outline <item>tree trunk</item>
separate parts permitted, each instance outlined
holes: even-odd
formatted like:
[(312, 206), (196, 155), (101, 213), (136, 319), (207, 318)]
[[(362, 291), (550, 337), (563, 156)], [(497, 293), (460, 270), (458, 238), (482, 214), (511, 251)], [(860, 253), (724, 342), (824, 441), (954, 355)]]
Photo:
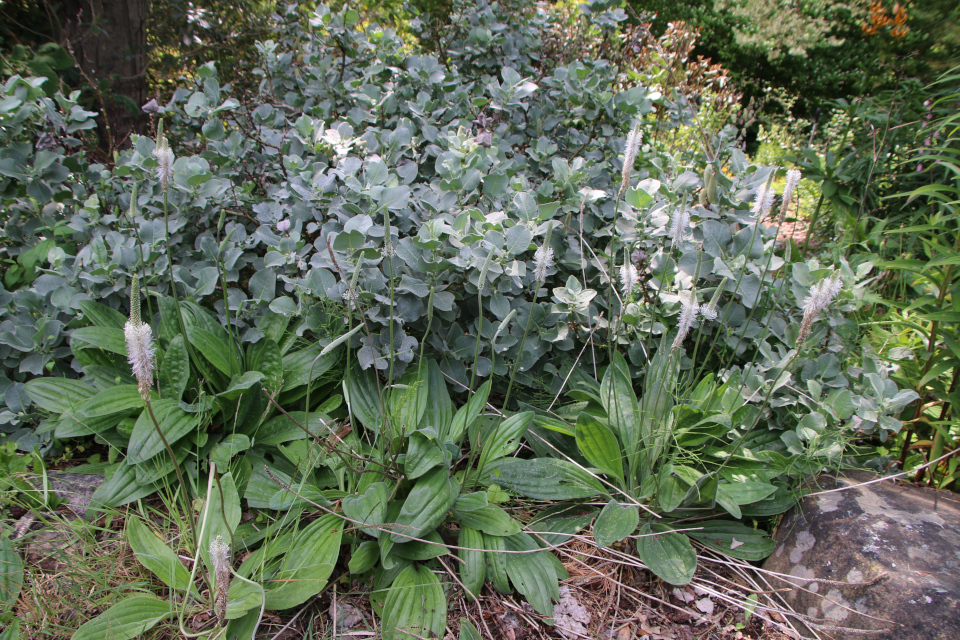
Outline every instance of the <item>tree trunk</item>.
[(96, 89), (101, 111), (100, 123), (101, 147), (109, 152), (126, 144), (131, 133), (135, 133), (142, 119), (140, 108), (146, 101), (146, 32), (147, 0), (64, 0), (61, 6), (61, 19), (64, 26), (64, 36), (71, 46), (75, 59)]

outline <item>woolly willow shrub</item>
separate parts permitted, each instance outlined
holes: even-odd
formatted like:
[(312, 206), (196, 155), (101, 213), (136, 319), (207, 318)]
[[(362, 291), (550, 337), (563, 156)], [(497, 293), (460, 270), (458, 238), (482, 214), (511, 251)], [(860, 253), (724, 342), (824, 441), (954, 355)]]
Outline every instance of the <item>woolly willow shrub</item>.
[[(83, 308), (87, 297), (123, 309), (131, 275), (139, 273), (150, 296), (169, 295), (200, 302), (216, 313), (240, 346), (256, 344), (280, 321), (311, 340), (343, 333), (345, 308), (366, 325), (349, 339), (361, 366), (398, 379), (420, 353), (436, 359), (457, 390), (492, 376), (500, 389), (512, 372), (519, 387), (557, 394), (574, 361), (597, 373), (608, 363), (610, 343), (624, 350), (633, 374), (641, 377), (662, 335), (675, 325), (685, 297), (709, 295), (721, 317), (691, 325), (702, 346), (683, 367), (701, 375), (742, 370), (754, 389), (795, 345), (803, 301), (830, 269), (776, 255), (772, 229), (749, 211), (773, 170), (752, 165), (735, 146), (736, 131), (728, 126), (709, 135), (710, 155), (682, 161), (661, 140), (639, 145), (645, 130), (660, 128), (659, 113), (696, 113), (681, 91), (662, 96), (632, 84), (603, 56), (555, 66), (538, 56), (540, 36), (552, 19), (543, 8), (503, 22), (497, 6), (482, 5), (451, 32), (447, 64), (407, 50), (390, 29), (359, 28), (350, 10), (336, 14), (323, 7), (310, 17), (289, 10), (276, 23), (276, 39), (261, 43), (260, 98), (242, 103), (220, 84), (212, 64), (200, 68), (195, 86), (178, 89), (162, 110), (169, 140), (160, 151), (150, 138), (140, 137), (111, 170), (78, 154), (64, 156), (93, 114), (31, 94), (22, 80), (10, 80), (5, 90), (23, 100), (3, 130), (16, 141), (2, 151), (6, 167), (3, 196), (9, 208), (7, 253), (39, 274), (0, 298), (5, 310), (0, 343), (6, 367), (7, 423), (26, 447), (50, 438), (23, 426), (39, 415), (22, 388), (23, 381), (46, 370), (72, 378), (94, 363), (62, 341), (89, 319)], [(829, 375), (831, 388), (849, 390), (852, 411), (863, 410), (861, 428), (873, 432), (885, 400), (863, 387), (854, 344), (852, 325), (835, 312), (855, 307), (869, 263), (854, 272), (840, 264), (847, 292), (813, 339), (828, 337), (825, 352), (793, 359), (800, 386), (777, 386), (765, 425), (794, 431), (808, 376)], [(535, 257), (549, 230), (555, 265), (538, 273)], [(607, 274), (625, 274), (632, 281), (626, 297)], [(635, 133), (627, 154), (637, 156), (633, 167), (622, 163), (629, 126)], [(79, 123), (51, 133), (43, 130), (49, 119)], [(476, 348), (500, 328), (494, 354)], [(591, 18), (611, 29), (610, 13)], [(700, 190), (714, 199), (697, 206)], [(131, 179), (140, 184), (131, 204)]]

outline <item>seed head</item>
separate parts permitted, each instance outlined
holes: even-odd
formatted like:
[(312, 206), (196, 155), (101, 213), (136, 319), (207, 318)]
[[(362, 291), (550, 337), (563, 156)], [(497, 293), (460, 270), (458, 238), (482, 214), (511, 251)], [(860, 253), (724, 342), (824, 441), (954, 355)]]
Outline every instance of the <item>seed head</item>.
[(801, 172), (796, 169), (787, 170), (786, 177), (786, 182), (782, 196), (782, 203), (779, 222), (782, 224), (788, 213), (793, 195), (801, 177)]
[(137, 380), (140, 394), (143, 399), (147, 401), (153, 382), (153, 374), (155, 351), (152, 342), (152, 331), (150, 325), (141, 322), (138, 279), (135, 275), (132, 280), (131, 293), (131, 316), (124, 328), (124, 332), (127, 349), (128, 361)]
[(764, 218), (769, 212), (773, 204), (774, 194), (773, 190), (765, 183), (757, 190), (753, 204), (752, 211), (758, 220)]
[(639, 122), (636, 122), (627, 137), (624, 150), (624, 161), (622, 171), (622, 180), (619, 193), (621, 198), (629, 186), (634, 164), (637, 156), (642, 139)]
[(544, 282), (547, 276), (547, 271), (554, 266), (554, 249), (545, 243), (536, 250), (534, 258), (535, 264), (534, 275), (536, 280), (540, 283)]
[(686, 338), (695, 320), (700, 307), (696, 302), (696, 295), (695, 290), (681, 294), (683, 298), (682, 303), (678, 326), (678, 333), (670, 349), (676, 349), (680, 347)]
[(802, 345), (809, 336), (813, 323), (817, 317), (830, 303), (842, 289), (842, 284), (839, 274), (835, 274), (818, 282), (811, 288), (809, 297), (805, 301), (803, 318), (797, 342), (798, 347)]
[(158, 162), (157, 169), (157, 177), (164, 192), (166, 192), (173, 173), (173, 165), (175, 157), (165, 136), (160, 135), (153, 153)]
[(625, 298), (629, 298), (636, 287), (639, 281), (639, 276), (637, 268), (631, 262), (625, 262), (620, 269), (620, 279), (622, 287), (622, 291)]
[(681, 207), (674, 212), (671, 224), (669, 236), (675, 245), (679, 245), (686, 235), (690, 225), (690, 214), (685, 208)]
[(718, 316), (717, 308), (720, 297), (725, 288), (727, 279), (726, 276), (715, 290), (709, 303), (705, 305), (700, 305), (699, 310), (699, 314), (702, 319), (710, 321), (716, 320)]

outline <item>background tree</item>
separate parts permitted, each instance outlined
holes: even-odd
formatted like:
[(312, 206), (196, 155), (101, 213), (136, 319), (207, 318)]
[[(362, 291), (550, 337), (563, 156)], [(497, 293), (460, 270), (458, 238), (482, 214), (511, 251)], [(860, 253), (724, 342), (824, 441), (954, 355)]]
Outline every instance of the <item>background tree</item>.
[(26, 0), (18, 3), (3, 3), (0, 7), (0, 35), (6, 48), (15, 45), (32, 48), (40, 47), (49, 42), (57, 43), (69, 51), (79, 68), (80, 74), (101, 103), (102, 116), (99, 122), (102, 149), (111, 150), (122, 143), (138, 125), (140, 110), (147, 94), (146, 68), (148, 3), (144, 0)]

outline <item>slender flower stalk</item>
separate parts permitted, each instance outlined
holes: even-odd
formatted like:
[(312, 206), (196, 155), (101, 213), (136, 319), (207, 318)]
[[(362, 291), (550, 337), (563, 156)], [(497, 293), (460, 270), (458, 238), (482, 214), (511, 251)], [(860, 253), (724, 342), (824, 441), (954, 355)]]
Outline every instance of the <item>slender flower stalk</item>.
[(679, 245), (686, 235), (690, 225), (690, 215), (685, 207), (680, 207), (674, 212), (669, 233), (669, 237), (673, 241), (674, 245)]
[(224, 625), (227, 606), (229, 599), (228, 593), (231, 579), (230, 564), (230, 547), (226, 544), (221, 536), (217, 535), (215, 539), (211, 541), (209, 549), (216, 587), (215, 604), (214, 611), (220, 625)]
[(681, 294), (683, 298), (678, 327), (678, 333), (671, 347), (671, 351), (681, 347), (688, 334), (697, 315), (700, 307), (696, 302), (696, 290), (692, 290)]
[[(129, 363), (138, 382), (138, 389), (143, 400), (147, 414), (153, 423), (157, 433), (169, 456), (180, 484), (183, 488), (186, 503), (189, 504), (189, 486), (185, 481), (177, 459), (154, 413), (150, 399), (150, 394), (153, 381), (153, 373), (155, 353), (152, 341), (152, 331), (149, 325), (141, 322), (139, 280), (134, 274), (131, 285), (131, 316), (124, 328)], [(186, 518), (190, 526), (194, 541), (199, 542), (192, 517)]]
[(804, 314), (796, 345), (801, 346), (809, 336), (813, 323), (818, 315), (824, 310), (842, 289), (842, 284), (839, 274), (835, 274), (818, 282), (811, 288), (810, 293), (804, 304)]
[(619, 197), (623, 196), (628, 188), (634, 165), (642, 139), (639, 120), (634, 125), (627, 137), (624, 152), (624, 161), (622, 171), (622, 180), (618, 195)]
[(141, 322), (139, 282), (138, 276), (132, 276), (131, 294), (131, 315), (124, 328), (124, 332), (127, 349), (128, 361), (137, 380), (140, 394), (143, 399), (148, 401), (153, 381), (153, 375), (155, 356), (151, 326)]
[(800, 181), (801, 173), (798, 169), (792, 169), (787, 171), (786, 176), (786, 182), (782, 196), (782, 202), (780, 214), (779, 224), (783, 223), (789, 211), (793, 194)]
[(620, 269), (620, 279), (624, 298), (629, 298), (639, 282), (639, 274), (637, 268), (630, 262), (625, 262)]

